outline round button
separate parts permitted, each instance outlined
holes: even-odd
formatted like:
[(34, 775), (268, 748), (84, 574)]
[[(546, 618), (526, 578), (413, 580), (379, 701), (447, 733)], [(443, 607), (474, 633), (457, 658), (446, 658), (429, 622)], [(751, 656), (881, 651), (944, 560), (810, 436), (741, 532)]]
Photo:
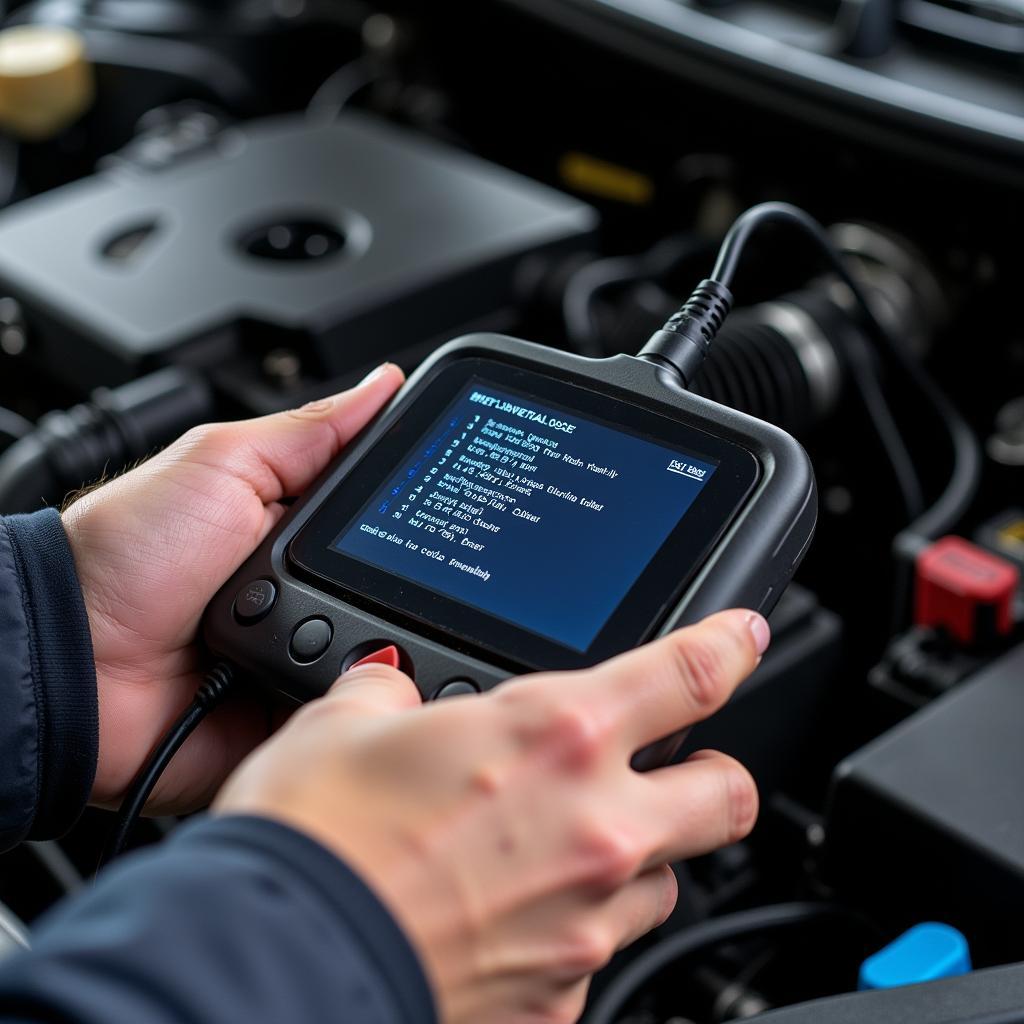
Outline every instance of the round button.
[(260, 621), (272, 610), (277, 598), (277, 590), (274, 584), (268, 580), (255, 580), (243, 587), (236, 596), (234, 604), (234, 613), (237, 620), (244, 625), (251, 625)]
[(333, 633), (333, 628), (330, 622), (322, 618), (313, 618), (303, 623), (296, 628), (291, 638), (290, 649), (291, 656), (298, 662), (306, 664), (313, 662), (323, 655), (330, 645)]
[(434, 694), (433, 699), (436, 700), (451, 697), (478, 693), (479, 691), (475, 684), (468, 680), (457, 679), (450, 682), (444, 685)]

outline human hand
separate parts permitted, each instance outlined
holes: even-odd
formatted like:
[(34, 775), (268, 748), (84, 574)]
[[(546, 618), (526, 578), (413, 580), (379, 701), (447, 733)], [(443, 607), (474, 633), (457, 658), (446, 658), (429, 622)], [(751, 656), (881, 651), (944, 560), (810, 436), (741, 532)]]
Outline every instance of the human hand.
[[(387, 363), (352, 390), (298, 409), (248, 421), (200, 426), (139, 467), (76, 500), (63, 514), (88, 612), (97, 672), (99, 703), (99, 759), (91, 802), (108, 806), (117, 803), (155, 745), (192, 698), (202, 679), (201, 656), (194, 639), (207, 602), (264, 538), (283, 514), (282, 498), (301, 493), (337, 453), (378, 412), (402, 382), (401, 369)], [(207, 803), (236, 764), (268, 734), (268, 709), (261, 705), (236, 699), (201, 724), (162, 777), (148, 806), (151, 811), (186, 811)]]
[(369, 665), (344, 675), (327, 696), (306, 706), (230, 778), (214, 804), (214, 813), (259, 815), (284, 822), (315, 838), (350, 864), (379, 895), (410, 937), (429, 973), (444, 1024), (570, 1024), (582, 1011), (591, 975), (617, 951), (666, 919), (677, 899), (675, 880), (667, 864), (734, 842), (749, 833), (757, 813), (757, 792), (747, 771), (723, 754), (702, 751), (681, 764), (640, 775), (629, 767), (633, 752), (716, 711), (756, 665), (768, 642), (768, 625), (755, 613), (731, 610), (590, 670), (574, 673), (543, 673), (505, 684), (490, 693), (423, 705), (411, 680), (390, 668)]

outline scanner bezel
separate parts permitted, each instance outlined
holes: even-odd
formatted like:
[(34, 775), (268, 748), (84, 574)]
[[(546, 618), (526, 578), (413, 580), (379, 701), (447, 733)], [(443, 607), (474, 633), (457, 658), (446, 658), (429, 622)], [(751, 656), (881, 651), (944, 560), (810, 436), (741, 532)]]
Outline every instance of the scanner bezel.
[[(387, 620), (445, 642), (457, 641), (483, 658), (496, 659), (519, 670), (586, 668), (651, 638), (751, 494), (760, 476), (760, 463), (748, 449), (693, 424), (664, 416), (632, 400), (612, 397), (581, 385), (559, 368), (534, 369), (476, 355), (441, 364), (436, 373), (421, 382), (415, 396), (330, 493), (326, 495), (288, 547), (287, 559), (295, 574), (336, 597), (361, 606)], [(676, 454), (717, 463), (717, 467), (669, 535), (658, 548), (585, 650), (574, 648), (421, 584), (339, 551), (332, 546), (341, 533), (355, 523), (382, 486), (400, 470), (453, 403), (473, 381), (557, 410), (570, 419), (582, 418), (663, 447)], [(544, 586), (544, 566), (537, 566), (537, 586)], [(637, 529), (644, 528), (638, 510)]]

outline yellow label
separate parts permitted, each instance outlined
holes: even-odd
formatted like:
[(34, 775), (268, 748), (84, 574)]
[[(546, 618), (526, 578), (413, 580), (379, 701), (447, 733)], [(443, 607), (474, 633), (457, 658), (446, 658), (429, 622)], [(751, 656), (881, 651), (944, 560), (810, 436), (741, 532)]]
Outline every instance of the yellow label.
[(572, 189), (604, 198), (634, 205), (643, 205), (650, 202), (654, 195), (654, 184), (649, 177), (641, 173), (581, 152), (568, 152), (559, 160), (559, 173), (563, 181)]

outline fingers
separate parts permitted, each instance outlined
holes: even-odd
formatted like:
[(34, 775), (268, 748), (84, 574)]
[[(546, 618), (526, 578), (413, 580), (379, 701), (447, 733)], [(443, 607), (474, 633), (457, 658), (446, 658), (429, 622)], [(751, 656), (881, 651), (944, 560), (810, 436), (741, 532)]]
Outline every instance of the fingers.
[(607, 902), (604, 914), (609, 921), (614, 939), (614, 951), (620, 951), (665, 922), (675, 907), (678, 897), (678, 884), (672, 869), (665, 863), (643, 872), (634, 880), (616, 892)]
[(585, 684), (586, 699), (619, 725), (616, 731), (630, 754), (645, 745), (710, 716), (726, 702), (736, 688), (756, 667), (770, 639), (769, 626), (762, 616), (750, 611), (733, 610), (722, 612), (619, 657), (588, 673)]
[(323, 700), (345, 710), (349, 714), (377, 714), (406, 710), (422, 705), (421, 695), (410, 677), (399, 671), (386, 666), (373, 664), (349, 670), (338, 679)]
[(645, 821), (654, 825), (658, 832), (646, 863), (646, 867), (699, 856), (743, 839), (753, 827), (758, 813), (758, 796), (756, 786), (748, 771), (731, 757), (716, 751), (700, 751), (682, 763), (636, 777), (643, 796), (637, 802)]
[(576, 920), (556, 937), (554, 948), (547, 951), (546, 957), (552, 972), (552, 978), (559, 986), (571, 986), (604, 967), (616, 952), (626, 947), (664, 922), (672, 912), (678, 897), (678, 888), (674, 872), (666, 865), (660, 865), (637, 876), (591, 906), (589, 910), (577, 912)]
[(331, 460), (380, 410), (393, 395), (404, 379), (401, 369), (393, 364), (383, 364), (349, 391), (308, 404), (301, 408), (242, 422), (210, 425), (190, 432), (178, 443), (186, 456), (210, 463), (247, 481), (265, 504), (302, 492)]

